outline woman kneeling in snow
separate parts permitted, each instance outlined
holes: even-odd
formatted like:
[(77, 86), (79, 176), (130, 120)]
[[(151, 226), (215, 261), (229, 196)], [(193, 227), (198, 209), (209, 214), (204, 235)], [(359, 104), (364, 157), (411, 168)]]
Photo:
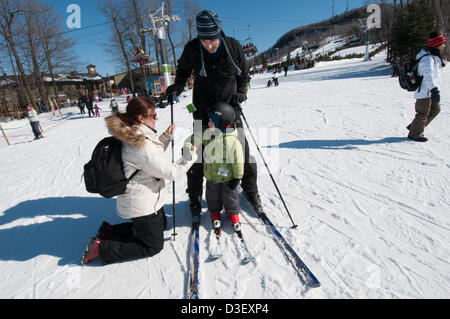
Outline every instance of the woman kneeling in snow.
[(174, 164), (166, 158), (164, 152), (172, 138), (175, 127), (173, 123), (160, 137), (156, 135), (155, 125), (158, 118), (155, 111), (155, 106), (147, 97), (137, 97), (129, 102), (126, 109), (126, 113), (115, 113), (105, 119), (107, 127), (110, 133), (122, 142), (122, 157), (125, 176), (131, 176), (136, 170), (140, 170), (127, 185), (126, 193), (117, 196), (117, 210), (120, 217), (131, 220), (131, 222), (114, 225), (103, 222), (97, 233), (96, 237), (91, 238), (82, 258), (82, 263), (86, 264), (98, 256), (103, 264), (109, 264), (118, 261), (148, 257), (158, 254), (163, 248), (163, 232), (166, 226), (166, 219), (163, 207), (166, 201), (165, 179), (174, 180), (180, 176), (184, 175), (196, 160), (197, 156), (194, 147), (190, 150), (192, 158), (188, 161), (182, 158)]

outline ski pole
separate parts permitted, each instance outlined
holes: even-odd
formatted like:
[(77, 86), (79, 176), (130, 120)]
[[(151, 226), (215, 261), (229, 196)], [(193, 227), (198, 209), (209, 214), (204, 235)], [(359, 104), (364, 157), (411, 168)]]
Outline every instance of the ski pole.
[(269, 175), (284, 206), (291, 221), (293, 225), (291, 228), (295, 229), (297, 226), (293, 220), (288, 208), (278, 187), (270, 170), (267, 163), (266, 162), (262, 153), (251, 130), (244, 114), (240, 105), (238, 107), (241, 114), (247, 127), (261, 157), (265, 166), (267, 169), (269, 173)]
[[(175, 181), (176, 180), (172, 181), (172, 185), (173, 191), (172, 189), (173, 199), (173, 232), (172, 236), (174, 241), (175, 241), (176, 232), (175, 215)], [(173, 95), (169, 95), (168, 98), (168, 102), (170, 103), (171, 107), (171, 124), (175, 123), (174, 122), (173, 103)], [(172, 135), (171, 145), (172, 147), (172, 163), (174, 163), (174, 139)]]

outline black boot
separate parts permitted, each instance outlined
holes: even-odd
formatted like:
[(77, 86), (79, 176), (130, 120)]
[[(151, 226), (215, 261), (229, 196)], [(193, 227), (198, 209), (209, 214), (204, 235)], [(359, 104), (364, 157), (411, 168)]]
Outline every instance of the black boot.
[(414, 137), (408, 136), (408, 139), (415, 140), (413, 141), (420, 142), (426, 142), (428, 139), (422, 135), (421, 135), (417, 137)]
[(189, 195), (190, 201), (190, 209), (192, 216), (200, 216), (201, 211), (202, 207), (202, 196), (200, 195)]
[(259, 214), (263, 212), (263, 207), (262, 209), (261, 201), (260, 197), (258, 193), (254, 193), (252, 194), (246, 194), (246, 197), (249, 202), (252, 206), (255, 211)]

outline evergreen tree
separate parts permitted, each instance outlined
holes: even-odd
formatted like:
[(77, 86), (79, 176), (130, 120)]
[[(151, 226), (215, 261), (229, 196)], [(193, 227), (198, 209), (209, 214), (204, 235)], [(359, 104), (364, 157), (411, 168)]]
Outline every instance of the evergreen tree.
[(416, 54), (426, 45), (429, 33), (432, 32), (435, 27), (435, 22), (430, 7), (422, 0), (410, 1), (407, 6), (402, 8), (396, 15), (392, 31), (392, 40), (390, 49), (393, 57), (397, 57), (404, 62), (415, 58)]
[(295, 64), (297, 65), (301, 64), (301, 61), (300, 56), (298, 51), (295, 58)]
[(415, 57), (420, 50), (427, 44), (428, 40), (429, 33), (435, 29), (435, 23), (433, 15), (430, 7), (426, 5), (424, 1), (414, 1), (409, 5), (408, 10), (409, 25), (410, 37), (409, 36), (410, 44), (410, 48), (409, 55)]

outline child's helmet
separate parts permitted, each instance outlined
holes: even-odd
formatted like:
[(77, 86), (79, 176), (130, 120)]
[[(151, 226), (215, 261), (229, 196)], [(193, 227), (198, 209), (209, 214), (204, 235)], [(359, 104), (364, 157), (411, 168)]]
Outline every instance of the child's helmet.
[(222, 102), (216, 102), (210, 110), (208, 117), (212, 119), (216, 127), (223, 132), (234, 123), (235, 119), (235, 112), (233, 107), (226, 103)]

